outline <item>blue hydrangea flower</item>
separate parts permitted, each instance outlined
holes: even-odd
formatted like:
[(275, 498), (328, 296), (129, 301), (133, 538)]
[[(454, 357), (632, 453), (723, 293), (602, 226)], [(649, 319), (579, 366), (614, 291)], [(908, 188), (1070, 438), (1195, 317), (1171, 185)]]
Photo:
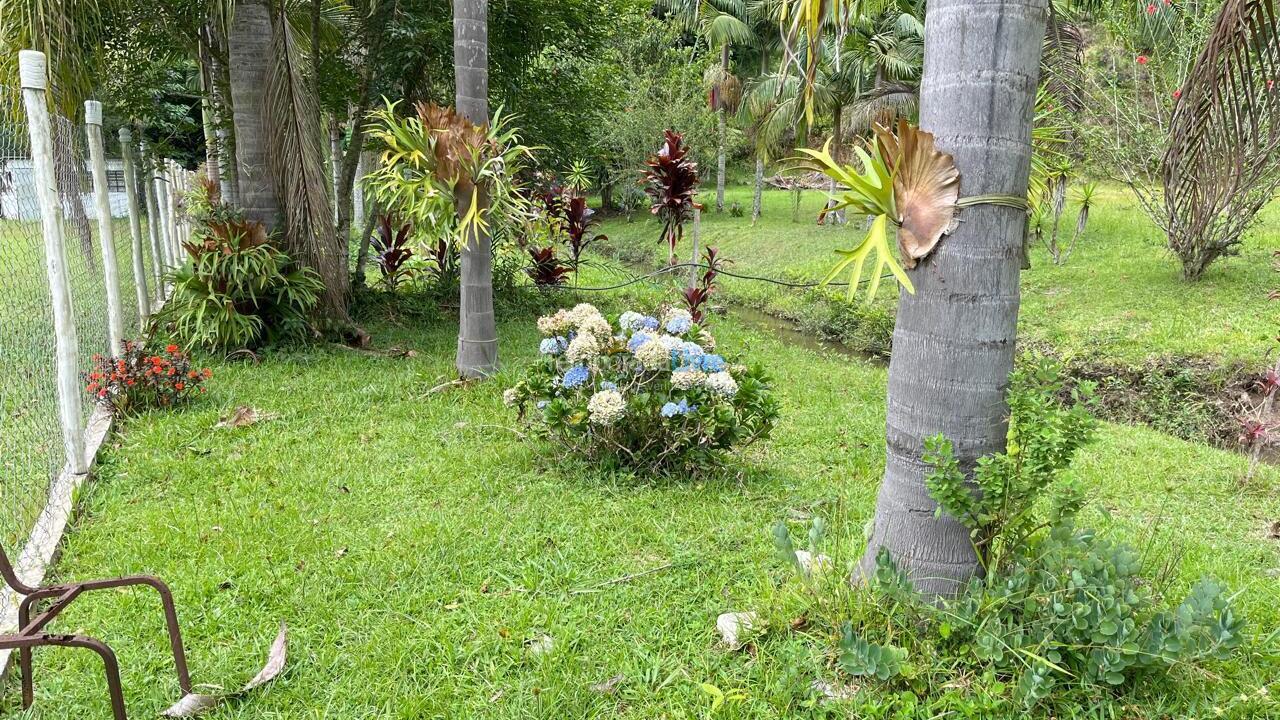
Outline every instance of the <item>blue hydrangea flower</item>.
[(720, 372), (726, 369), (726, 363), (723, 357), (716, 354), (705, 354), (696, 359), (695, 363), (700, 370), (710, 373)]
[(628, 351), (634, 353), (641, 345), (653, 338), (650, 335), (644, 332), (638, 332), (632, 336), (627, 345)]
[(679, 349), (678, 362), (682, 365), (689, 365), (696, 364), (698, 358), (705, 354), (704, 349), (696, 343), (692, 342), (683, 342)]
[(564, 375), (561, 381), (562, 386), (568, 389), (576, 388), (589, 380), (590, 375), (590, 371), (588, 367), (582, 365), (578, 365), (570, 368)]
[(617, 390), (618, 386), (612, 382), (606, 381), (601, 383), (601, 390)]
[(696, 406), (692, 406), (688, 404), (687, 400), (681, 399), (679, 403), (671, 402), (665, 403), (660, 412), (663, 417), (670, 418), (679, 415), (687, 415), (696, 410)]
[(658, 318), (651, 316), (643, 316), (638, 322), (639, 326), (637, 330), (643, 329), (652, 331), (657, 330), (660, 324)]
[(670, 319), (666, 324), (666, 331), (672, 334), (679, 335), (689, 331), (692, 326), (692, 321), (688, 318), (678, 316)]
[(634, 331), (640, 329), (638, 322), (644, 318), (640, 314), (633, 311), (627, 311), (622, 313), (619, 319), (619, 326), (625, 330)]
[(554, 356), (562, 353), (567, 348), (568, 344), (564, 337), (545, 338), (540, 342), (539, 350), (541, 354)]
[(549, 401), (545, 400), (541, 400), (536, 403), (538, 409), (544, 409), (548, 404), (549, 406)]

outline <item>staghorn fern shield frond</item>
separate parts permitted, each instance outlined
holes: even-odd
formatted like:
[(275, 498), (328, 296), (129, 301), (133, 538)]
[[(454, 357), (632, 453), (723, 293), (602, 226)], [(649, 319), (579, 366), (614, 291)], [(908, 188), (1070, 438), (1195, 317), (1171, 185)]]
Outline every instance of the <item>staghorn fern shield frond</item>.
[(1226, 0), (1208, 40), (1191, 69), (1173, 111), (1169, 144), (1161, 168), (1169, 246), (1182, 261), (1184, 278), (1196, 280), (1217, 257), (1236, 253), (1245, 230), (1254, 223), (1257, 214), (1280, 187), (1280, 32), (1275, 0)]
[[(864, 300), (868, 302), (874, 297), (886, 268), (908, 292), (914, 293), (914, 287), (902, 266), (913, 268), (934, 249), (942, 236), (951, 231), (959, 204), (959, 172), (952, 157), (936, 149), (933, 136), (903, 120), (899, 121), (896, 133), (878, 125), (870, 150), (854, 147), (863, 170), (836, 162), (829, 152), (830, 142), (822, 150), (802, 149), (803, 156), (796, 159), (792, 169), (821, 172), (835, 181), (840, 188), (833, 195), (835, 209), (847, 209), (874, 217), (868, 234), (853, 249), (836, 251), (843, 257), (822, 282), (829, 283), (844, 272), (849, 272), (849, 298), (856, 296), (866, 262), (875, 255), (874, 267)], [(901, 263), (895, 258), (889, 242), (891, 229), (896, 232)]]

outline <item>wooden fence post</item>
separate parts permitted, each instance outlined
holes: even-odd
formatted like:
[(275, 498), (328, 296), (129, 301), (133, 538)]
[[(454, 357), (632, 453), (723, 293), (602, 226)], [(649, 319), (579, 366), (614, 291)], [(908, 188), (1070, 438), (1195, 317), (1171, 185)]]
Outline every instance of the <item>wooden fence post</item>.
[(20, 79), (29, 128), (35, 189), (40, 204), (47, 274), (50, 288), (56, 345), (56, 365), (59, 414), (68, 468), (76, 475), (88, 472), (82, 423), (81, 384), (78, 374), (78, 346), (67, 266), (62, 211), (57, 190), (52, 132), (46, 95), (46, 61), (43, 53), (23, 49), (19, 54)]
[(101, 248), (104, 280), (106, 295), (110, 354), (115, 358), (121, 354), (124, 337), (122, 300), (114, 237), (113, 221), (107, 181), (104, 142), (102, 130), (102, 107), (100, 102), (88, 99), (85, 103), (86, 135), (90, 159), (91, 173), (98, 219), (98, 232)]
[(159, 303), (165, 298), (164, 277), (166, 271), (159, 216), (159, 205), (153, 171), (153, 159), (147, 151), (145, 140), (139, 142), (139, 155), (143, 178), (143, 185), (148, 221), (148, 233), (153, 263), (153, 278), (156, 284), (156, 298)]
[(132, 133), (127, 127), (121, 127), (119, 133), (126, 193), (127, 209), (130, 224), (132, 264), (139, 315), (140, 329), (145, 329), (150, 317), (150, 303), (148, 281), (145, 272), (144, 249), (141, 228), (140, 211), (137, 194), (137, 179), (132, 157)]
[(700, 234), (701, 228), (700, 224), (701, 216), (699, 209), (694, 208), (692, 235), (692, 252), (690, 274), (690, 278), (688, 287), (692, 289), (697, 286), (699, 269), (697, 266), (699, 259)]
[(164, 269), (167, 274), (172, 268), (167, 189), (163, 173), (163, 161), (153, 157), (152, 180), (154, 185), (157, 204), (157, 214), (155, 220), (158, 226), (159, 236)]

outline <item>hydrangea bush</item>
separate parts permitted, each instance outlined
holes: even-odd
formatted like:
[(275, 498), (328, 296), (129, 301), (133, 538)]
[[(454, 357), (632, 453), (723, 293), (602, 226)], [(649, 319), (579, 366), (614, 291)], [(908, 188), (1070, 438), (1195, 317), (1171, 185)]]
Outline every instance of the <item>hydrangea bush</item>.
[(660, 470), (689, 469), (721, 461), (727, 449), (744, 446), (769, 434), (778, 416), (778, 403), (771, 395), (768, 377), (761, 368), (732, 363), (717, 351), (715, 339), (683, 309), (671, 309), (658, 316), (626, 311), (612, 323), (596, 308), (586, 303), (538, 319), (540, 360), (520, 383), (505, 392), (504, 402), (519, 409), (522, 418), (537, 417), (546, 436), (581, 458), (639, 469)]

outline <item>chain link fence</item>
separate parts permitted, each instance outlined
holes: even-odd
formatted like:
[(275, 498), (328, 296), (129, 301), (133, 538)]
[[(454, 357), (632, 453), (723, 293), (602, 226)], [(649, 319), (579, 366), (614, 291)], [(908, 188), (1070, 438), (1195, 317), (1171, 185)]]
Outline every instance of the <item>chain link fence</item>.
[[(56, 482), (68, 465), (59, 411), (56, 334), (40, 202), (36, 184), (28, 122), (20, 88), (0, 85), (0, 546), (21, 573), (31, 571), (23, 549), (52, 547), (58, 539), (43, 534), (62, 533), (62, 523), (46, 524), (52, 494), (62, 493)], [(95, 356), (111, 353), (105, 264), (84, 122), (50, 112), (54, 173), (67, 262), (65, 270), (76, 336), (76, 371), (79, 378), (88, 372)], [(123, 339), (141, 336), (145, 310), (139, 307), (125, 170), (120, 141), (104, 138), (112, 243), (115, 250)], [(157, 266), (147, 234), (146, 206), (141, 186), (137, 193), (142, 233), (141, 260), (148, 298), (157, 298), (154, 276)], [(0, 625), (12, 617), (14, 595), (0, 593)], [(96, 406), (86, 396), (81, 405), (80, 431), (84, 431)], [(136, 168), (140, 186), (153, 176), (139, 164)]]

